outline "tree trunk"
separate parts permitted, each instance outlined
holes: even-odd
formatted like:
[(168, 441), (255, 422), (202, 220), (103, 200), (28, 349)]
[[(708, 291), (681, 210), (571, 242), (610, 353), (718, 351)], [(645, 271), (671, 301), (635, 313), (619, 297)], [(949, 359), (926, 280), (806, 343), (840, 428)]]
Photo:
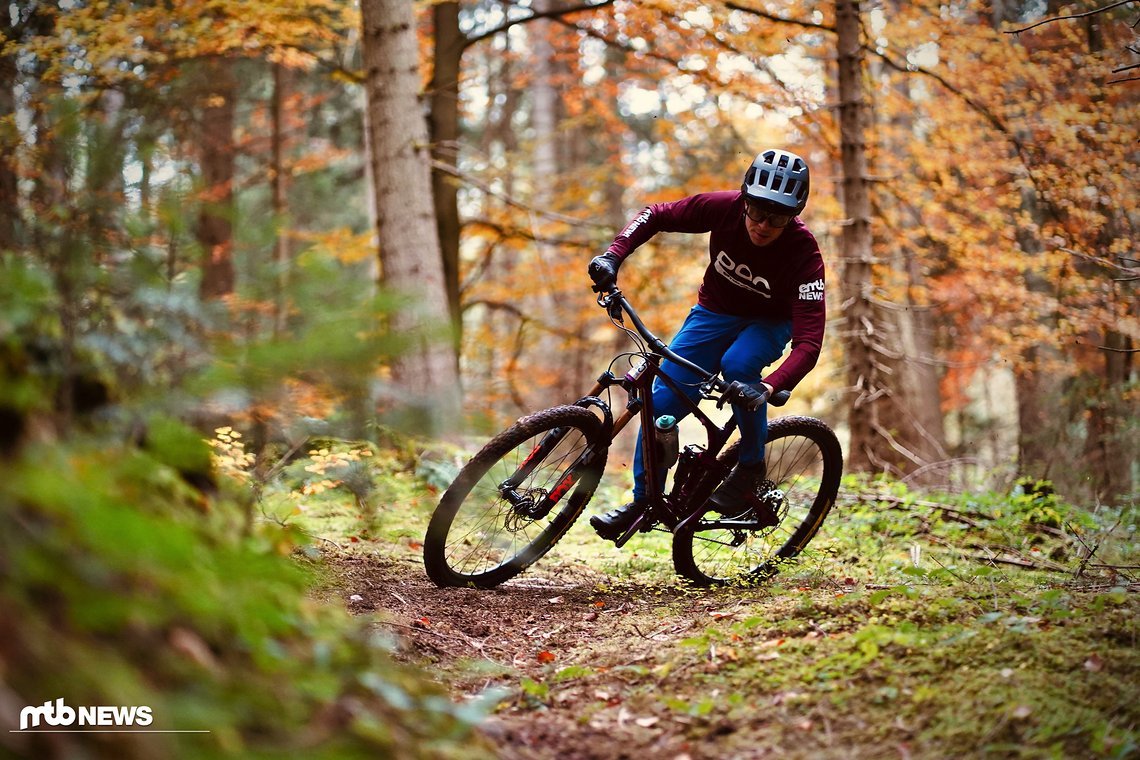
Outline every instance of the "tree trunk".
[(1110, 331), (1104, 336), (1104, 376), (1096, 385), (1088, 411), (1088, 426), (1084, 460), (1089, 470), (1093, 491), (1097, 497), (1109, 503), (1116, 504), (1132, 492), (1132, 469), (1136, 455), (1135, 433), (1129, 433), (1129, 420), (1136, 420), (1136, 404), (1128, 399), (1127, 385), (1132, 381), (1131, 340), (1121, 333)]
[(455, 328), (457, 345), (461, 338), (460, 271), (459, 267), (460, 221), (458, 206), (458, 179), (454, 173), (458, 166), (459, 140), (459, 75), (465, 39), (459, 27), (459, 3), (455, 0), (448, 0), (434, 5), (433, 14), (435, 32), (433, 73), (430, 85), (431, 107), (429, 121), (433, 160), (445, 168), (432, 168), (432, 190), (450, 318)]
[(427, 123), (418, 100), (419, 86), (418, 53), (413, 5), (403, 0), (366, 0), (362, 1), (363, 45), (369, 118), (368, 123), (382, 282), (390, 289), (416, 299), (390, 316), (391, 332), (407, 341), (406, 349), (392, 363), (392, 379), (402, 399), (417, 413), (417, 421), (434, 434), (459, 429), (460, 396), (456, 354), (449, 335), (439, 335), (451, 322), (432, 197)]
[[(1130, 420), (1136, 419), (1136, 404), (1129, 400), (1129, 385), (1132, 380), (1132, 341), (1127, 335), (1107, 327), (1097, 339), (1102, 343), (1103, 373), (1097, 380), (1088, 410), (1085, 459), (1096, 497), (1115, 503), (1132, 492), (1132, 467), (1137, 449), (1136, 434), (1130, 431)], [(1135, 262), (1124, 254), (1112, 255), (1113, 242), (1127, 238), (1123, 214), (1116, 202), (1102, 199), (1097, 201), (1097, 209), (1108, 222), (1097, 232), (1095, 248), (1098, 254), (1125, 267)], [(1111, 285), (1110, 306), (1122, 305), (1116, 311), (1118, 315), (1134, 316), (1137, 310), (1135, 288), (1125, 277)], [(1105, 46), (1100, 16), (1093, 15), (1084, 19), (1088, 53), (1101, 53)], [(1103, 101), (1106, 84), (1103, 77), (1097, 76), (1095, 82), (1097, 94), (1092, 97), (1096, 101)], [(1087, 275), (1090, 279), (1111, 276), (1099, 267)], [(1093, 128), (1099, 131), (1106, 129), (1107, 125), (1102, 123)]]
[[(555, 49), (551, 39), (554, 29), (553, 22), (543, 19), (530, 24), (533, 41), (533, 79), (531, 87), (532, 104), (534, 188), (532, 199), (534, 207), (540, 211), (554, 210), (556, 205), (556, 189), (561, 171), (558, 125), (560, 120), (559, 96), (556, 79), (558, 72)], [(563, 316), (557, 292), (561, 283), (551, 276), (551, 269), (560, 254), (557, 247), (541, 239), (535, 241), (534, 251), (536, 260), (532, 271), (539, 276), (539, 291), (531, 312), (536, 315), (540, 327), (553, 328), (571, 324)], [(564, 354), (564, 340), (548, 328), (540, 333), (536, 351), (540, 361), (555, 373), (551, 384), (544, 389), (544, 396), (556, 398), (560, 404), (574, 402), (581, 393), (574, 390), (572, 368), (560, 366), (555, 360)], [(559, 3), (555, 0), (535, 0), (535, 12), (540, 14), (555, 11)], [(549, 223), (541, 217), (534, 217), (533, 225), (540, 238), (549, 238)]]
[(865, 137), (866, 109), (863, 97), (862, 80), (863, 55), (861, 45), (860, 10), (858, 0), (840, 0), (835, 7), (838, 39), (838, 80), (843, 199), (846, 220), (842, 240), (842, 279), (844, 296), (847, 303), (845, 318), (848, 371), (851, 398), (848, 410), (850, 433), (848, 465), (852, 471), (870, 471), (881, 469), (884, 458), (876, 453), (876, 405), (886, 391), (880, 387), (873, 346), (876, 339), (872, 298), (872, 243), (870, 222), (871, 212), (868, 186)]
[[(889, 468), (896, 473), (914, 476), (920, 484), (943, 485), (952, 473), (945, 470), (946, 454), (938, 366), (935, 360), (935, 327), (931, 309), (923, 302), (926, 285), (924, 271), (914, 252), (888, 238), (879, 244), (889, 261), (883, 272), (888, 282), (882, 283), (889, 292), (903, 294), (891, 304), (877, 304), (874, 323), (883, 332), (875, 342), (877, 356), (883, 367), (881, 381), (891, 391), (879, 413), (881, 427), (888, 432), (894, 443), (892, 450), (884, 452)], [(874, 133), (880, 137), (876, 149), (881, 159), (879, 173), (902, 174), (905, 170), (889, 163), (893, 156), (907, 156), (907, 147), (916, 137), (912, 110), (897, 109), (888, 121), (879, 120), (872, 107), (871, 116), (875, 121)], [(908, 210), (889, 193), (882, 193), (877, 199), (883, 214), (903, 225), (921, 225), (921, 219), (914, 219)], [(896, 98), (912, 103), (909, 78), (898, 81), (895, 87)], [(872, 70), (876, 80), (890, 81), (873, 63)], [(901, 12), (903, 3), (892, 2), (894, 12)]]
[[(17, 250), (17, 234), (20, 209), (18, 190), (16, 155), (21, 140), (14, 116), (16, 109), (15, 91), (17, 68), (14, 56), (0, 54), (0, 122), (11, 125), (0, 130), (0, 253)], [(0, 21), (0, 39), (15, 40), (17, 31), (9, 12), (4, 12)]]
[[(1067, 459), (1066, 428), (1070, 426), (1065, 416), (1063, 358), (1057, 347), (1043, 343), (1024, 350), (1019, 359), (1015, 377), (1018, 416), (1017, 455), (1017, 472), (1019, 476), (1037, 479), (1047, 479), (1058, 473), (1065, 464), (1057, 461), (1059, 453)], [(1033, 187), (1025, 187), (1021, 194), (1022, 217), (1031, 223), (1019, 227), (1015, 234), (1020, 249), (1032, 263), (1026, 270), (1024, 286), (1029, 293), (1041, 296), (1042, 300), (1056, 304), (1056, 287), (1040, 273), (1041, 269), (1034, 260), (1043, 256), (1043, 247), (1039, 235), (1047, 220), (1046, 211)], [(997, 30), (1003, 22), (1017, 18), (1026, 3), (995, 0), (989, 16), (980, 20)], [(1060, 316), (1058, 303), (1052, 311), (1038, 315), (1037, 319), (1050, 332), (1056, 332)], [(1023, 129), (1017, 135), (1019, 140), (1030, 142), (1033, 136)], [(1011, 116), (1011, 123), (1024, 123), (1025, 119)], [(1033, 106), (1027, 104), (1020, 115)]]
[(203, 74), (210, 86), (201, 118), (201, 131), (198, 142), (202, 151), (201, 162), (203, 198), (195, 232), (202, 254), (202, 277), (199, 288), (202, 299), (215, 299), (234, 292), (236, 278), (233, 257), (232, 213), (235, 148), (234, 131), (237, 84), (231, 62), (220, 57), (206, 62)]
[(290, 272), (291, 258), (287, 219), (288, 215), (287, 197), (289, 172), (285, 155), (285, 127), (286, 111), (285, 106), (290, 78), (288, 69), (280, 64), (272, 64), (273, 77), (271, 155), (271, 190), (272, 206), (275, 225), (274, 263), (276, 272), (276, 297), (274, 321), (274, 329), (277, 334), (283, 333), (286, 327), (288, 311), (286, 296)]
[(938, 373), (935, 362), (934, 331), (930, 309), (914, 304), (909, 293), (919, 286), (912, 261), (905, 261), (907, 255), (899, 253), (892, 257), (892, 262), (907, 280), (908, 295), (905, 302), (876, 308), (875, 325), (878, 329), (876, 360), (883, 368), (880, 383), (890, 392), (877, 403), (876, 425), (879, 436), (887, 438), (891, 448), (878, 453), (881, 468), (900, 476), (922, 471), (928, 473), (916, 483), (941, 484), (948, 473), (934, 466), (947, 460)]

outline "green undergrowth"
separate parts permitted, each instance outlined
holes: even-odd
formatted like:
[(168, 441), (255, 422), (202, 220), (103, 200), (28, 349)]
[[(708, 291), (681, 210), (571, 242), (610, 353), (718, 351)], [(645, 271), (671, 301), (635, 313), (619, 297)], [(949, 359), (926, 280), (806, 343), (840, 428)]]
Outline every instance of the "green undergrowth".
[[(873, 757), (896, 754), (919, 757), (1128, 757), (1140, 754), (1140, 636), (1138, 512), (1135, 506), (1071, 504), (1042, 483), (1022, 483), (1009, 492), (938, 493), (912, 490), (896, 482), (847, 477), (832, 513), (807, 551), (766, 585), (714, 590), (692, 588), (673, 577), (668, 534), (639, 535), (620, 551), (595, 537), (583, 518), (529, 574), (568, 577), (565, 571), (586, 568), (593, 580), (592, 597), (616, 612), (604, 636), (592, 636), (558, 651), (556, 662), (524, 672), (476, 660), (444, 664), (447, 681), (473, 689), (493, 683), (512, 692), (497, 708), (506, 716), (567, 712), (569, 720), (610, 731), (632, 731), (634, 741), (654, 742), (655, 731), (679, 732), (698, 756), (746, 754), (758, 747), (780, 748), (792, 757)], [(407, 449), (372, 449), (363, 466), (336, 457), (359, 447), (349, 442), (325, 442), (286, 464), (262, 490), (261, 515), (278, 529), (295, 529), (315, 549), (418, 558), (427, 518), (461, 459), (456, 455), (418, 457)], [(606, 482), (588, 513), (623, 502), (627, 484)], [(314, 465), (336, 460), (336, 466), (315, 472)]]
[(781, 716), (772, 729), (795, 732), (830, 721), (830, 738), (813, 731), (810, 739), (822, 749), (852, 732), (861, 744), (905, 744), (920, 755), (955, 756), (981, 754), (1070, 757), (1096, 755), (1124, 757), (1137, 750), (1137, 679), (1140, 675), (1135, 596), (1120, 590), (1098, 593), (1048, 591), (1036, 595), (1002, 584), (913, 586), (821, 594), (817, 589), (784, 598), (775, 615), (768, 611), (735, 624), (713, 627), (680, 643), (676, 659), (707, 658), (716, 641), (722, 642), (721, 665), (706, 680), (710, 683), (745, 683)]
[[(314, 540), (287, 520), (265, 518), (256, 504), (249, 520), (250, 493), (224, 478), (221, 492), (198, 480), (204, 491), (190, 485), (186, 472), (203, 472), (210, 453), (198, 435), (172, 421), (156, 419), (149, 424), (146, 447), (91, 437), (25, 448), (5, 462), (0, 493), (0, 716), (5, 724), (0, 750), (26, 757), (455, 757), (479, 755), (469, 730), (484, 714), (484, 706), (457, 703), (420, 671), (394, 661), (388, 652), (393, 642), (337, 607), (315, 600), (309, 592), (321, 579)], [(35, 734), (15, 730), (23, 708), (60, 700), (71, 710), (86, 706), (149, 706), (153, 722), (145, 728), (181, 733)]]
[[(1128, 757), (1140, 753), (1140, 606), (1137, 601), (1138, 513), (1134, 504), (1099, 506), (1069, 504), (1045, 483), (1022, 483), (1010, 492), (941, 493), (912, 491), (896, 482), (847, 477), (834, 510), (808, 551), (766, 586), (713, 591), (691, 588), (673, 577), (668, 534), (639, 535), (620, 551), (595, 537), (584, 519), (529, 573), (559, 576), (565, 568), (589, 568), (600, 578), (593, 593), (612, 608), (622, 607), (608, 636), (580, 641), (536, 674), (460, 661), (446, 667), (455, 683), (486, 684), (489, 678), (515, 691), (499, 708), (504, 715), (567, 711), (573, 721), (596, 728), (640, 732), (648, 743), (656, 730), (680, 731), (701, 756), (746, 754), (759, 746), (779, 747), (792, 756), (1041, 757)], [(457, 464), (443, 456), (412, 462), (376, 452), (374, 500), (362, 505), (343, 485), (318, 495), (290, 518), (309, 532), (339, 542), (358, 540), (367, 551), (415, 553), (430, 511)], [(587, 513), (624, 502), (628, 484), (606, 480)], [(308, 464), (293, 464), (278, 496), (305, 489)], [(646, 639), (650, 631), (681, 632)]]
[(790, 757), (1092, 757), (1133, 757), (1140, 751), (1140, 649), (1137, 595), (1118, 587), (1103, 591), (1043, 590), (1028, 593), (1017, 580), (990, 578), (970, 584), (920, 583), (886, 589), (837, 588), (797, 578), (798, 587), (780, 582), (739, 602), (729, 590), (702, 595), (700, 626), (681, 636), (629, 643), (633, 631), (672, 631), (678, 621), (693, 621), (693, 597), (662, 595), (658, 608), (628, 616), (621, 627), (627, 638), (621, 642), (591, 641), (542, 676), (522, 678), (513, 712), (554, 710), (573, 695), (584, 697), (580, 719), (596, 728), (630, 725), (680, 731), (701, 756), (746, 754), (758, 747), (778, 747)]

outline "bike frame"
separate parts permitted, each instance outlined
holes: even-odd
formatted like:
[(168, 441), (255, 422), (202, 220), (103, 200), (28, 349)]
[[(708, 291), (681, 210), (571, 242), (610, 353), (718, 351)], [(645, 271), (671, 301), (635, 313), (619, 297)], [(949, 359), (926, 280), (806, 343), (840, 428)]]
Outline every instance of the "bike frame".
[[(626, 408), (611, 425), (610, 441), (636, 417), (640, 417), (642, 450), (646, 470), (648, 507), (615, 542), (619, 548), (645, 525), (646, 521), (663, 522), (671, 529), (690, 516), (686, 514), (674, 514), (665, 491), (665, 483), (669, 472), (662, 474), (655, 438), (655, 411), (652, 398), (653, 381), (657, 379), (680, 398), (689, 413), (693, 414), (705, 430), (708, 445), (699, 455), (695, 465), (708, 473), (717, 467), (717, 458), (738, 424), (734, 414), (724, 426), (719, 425), (700, 409), (698, 403), (682, 391), (679, 382), (662, 369), (661, 363), (666, 359), (697, 375), (702, 388), (701, 398), (711, 398), (712, 391), (723, 392), (728, 385), (715, 374), (675, 353), (649, 330), (618, 289), (599, 297), (599, 304), (606, 306), (612, 318), (620, 322), (622, 311), (629, 316), (638, 334), (647, 342), (649, 349), (641, 353), (642, 362), (620, 378), (608, 371), (603, 373), (585, 398), (579, 401), (579, 405), (601, 405), (608, 413), (608, 406), (598, 398), (602, 392), (617, 385), (627, 392), (628, 400)], [(681, 497), (681, 505), (687, 500)]]
[[(607, 309), (612, 319), (625, 329), (621, 314), (629, 315), (636, 331), (649, 347), (637, 353), (643, 361), (620, 378), (608, 370), (603, 373), (589, 393), (574, 405), (585, 407), (595, 407), (601, 410), (606, 431), (605, 447), (636, 417), (640, 417), (643, 455), (645, 460), (649, 506), (615, 542), (620, 548), (637, 532), (661, 523), (673, 530), (686, 521), (701, 516), (681, 510), (719, 468), (718, 456), (738, 425), (734, 414), (724, 426), (716, 424), (680, 387), (680, 383), (660, 367), (666, 359), (700, 377), (700, 398), (713, 400), (729, 386), (717, 373), (711, 372), (675, 353), (648, 329), (618, 289), (599, 295), (598, 302)], [(686, 407), (704, 426), (708, 443), (695, 462), (700, 475), (687, 478), (683, 491), (665, 495), (665, 483), (668, 473), (659, 476), (660, 464), (656, 445), (652, 388), (656, 378), (679, 396)], [(560, 428), (549, 431), (510, 477), (498, 485), (499, 494), (522, 516), (532, 519), (544, 517), (574, 486), (589, 466), (595, 452), (589, 447), (568, 467), (565, 475), (553, 489), (536, 502), (529, 494), (520, 494), (516, 489), (533, 470), (564, 438), (568, 430)], [(625, 409), (615, 421), (609, 406), (599, 395), (616, 385), (626, 391), (628, 399)], [(723, 521), (725, 527), (749, 527), (747, 523)], [(776, 395), (786, 400), (786, 391)]]

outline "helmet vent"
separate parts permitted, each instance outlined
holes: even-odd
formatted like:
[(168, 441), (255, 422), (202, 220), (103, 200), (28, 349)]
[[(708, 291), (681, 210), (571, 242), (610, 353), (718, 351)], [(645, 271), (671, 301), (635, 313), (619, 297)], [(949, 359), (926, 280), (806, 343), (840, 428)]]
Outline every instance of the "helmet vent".
[(747, 171), (741, 189), (746, 198), (775, 209), (782, 209), (789, 213), (798, 215), (806, 205), (810, 188), (809, 169), (807, 163), (800, 157), (787, 151), (770, 149), (757, 156)]

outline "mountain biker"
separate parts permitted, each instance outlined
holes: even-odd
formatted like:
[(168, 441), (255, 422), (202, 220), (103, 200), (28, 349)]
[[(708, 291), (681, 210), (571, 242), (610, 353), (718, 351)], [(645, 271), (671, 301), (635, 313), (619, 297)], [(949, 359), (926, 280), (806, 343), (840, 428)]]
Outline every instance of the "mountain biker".
[[(712, 372), (720, 371), (730, 386), (719, 403), (730, 402), (742, 436), (738, 464), (710, 498), (712, 506), (723, 515), (737, 516), (759, 501), (748, 498), (765, 478), (764, 445), (767, 434), (766, 402), (773, 392), (793, 389), (817, 363), (825, 331), (824, 265), (817, 241), (798, 216), (806, 206), (810, 187), (808, 166), (802, 158), (786, 150), (770, 149), (758, 154), (747, 171), (740, 190), (703, 193), (646, 207), (587, 268), (596, 292), (614, 288), (620, 264), (636, 249), (659, 232), (710, 233), (708, 265), (693, 308), (669, 346), (675, 353)], [(635, 455), (633, 501), (589, 519), (599, 536), (615, 541), (645, 508), (648, 497), (640, 434)], [(656, 380), (651, 394), (655, 414), (681, 418), (689, 412), (675, 393)], [(698, 377), (666, 359), (661, 368), (680, 383), (693, 401), (699, 400)], [(764, 375), (765, 368), (780, 358), (790, 339), (793, 350), (774, 372)], [(776, 518), (769, 507), (766, 514), (755, 515), (762, 524), (775, 524)]]

